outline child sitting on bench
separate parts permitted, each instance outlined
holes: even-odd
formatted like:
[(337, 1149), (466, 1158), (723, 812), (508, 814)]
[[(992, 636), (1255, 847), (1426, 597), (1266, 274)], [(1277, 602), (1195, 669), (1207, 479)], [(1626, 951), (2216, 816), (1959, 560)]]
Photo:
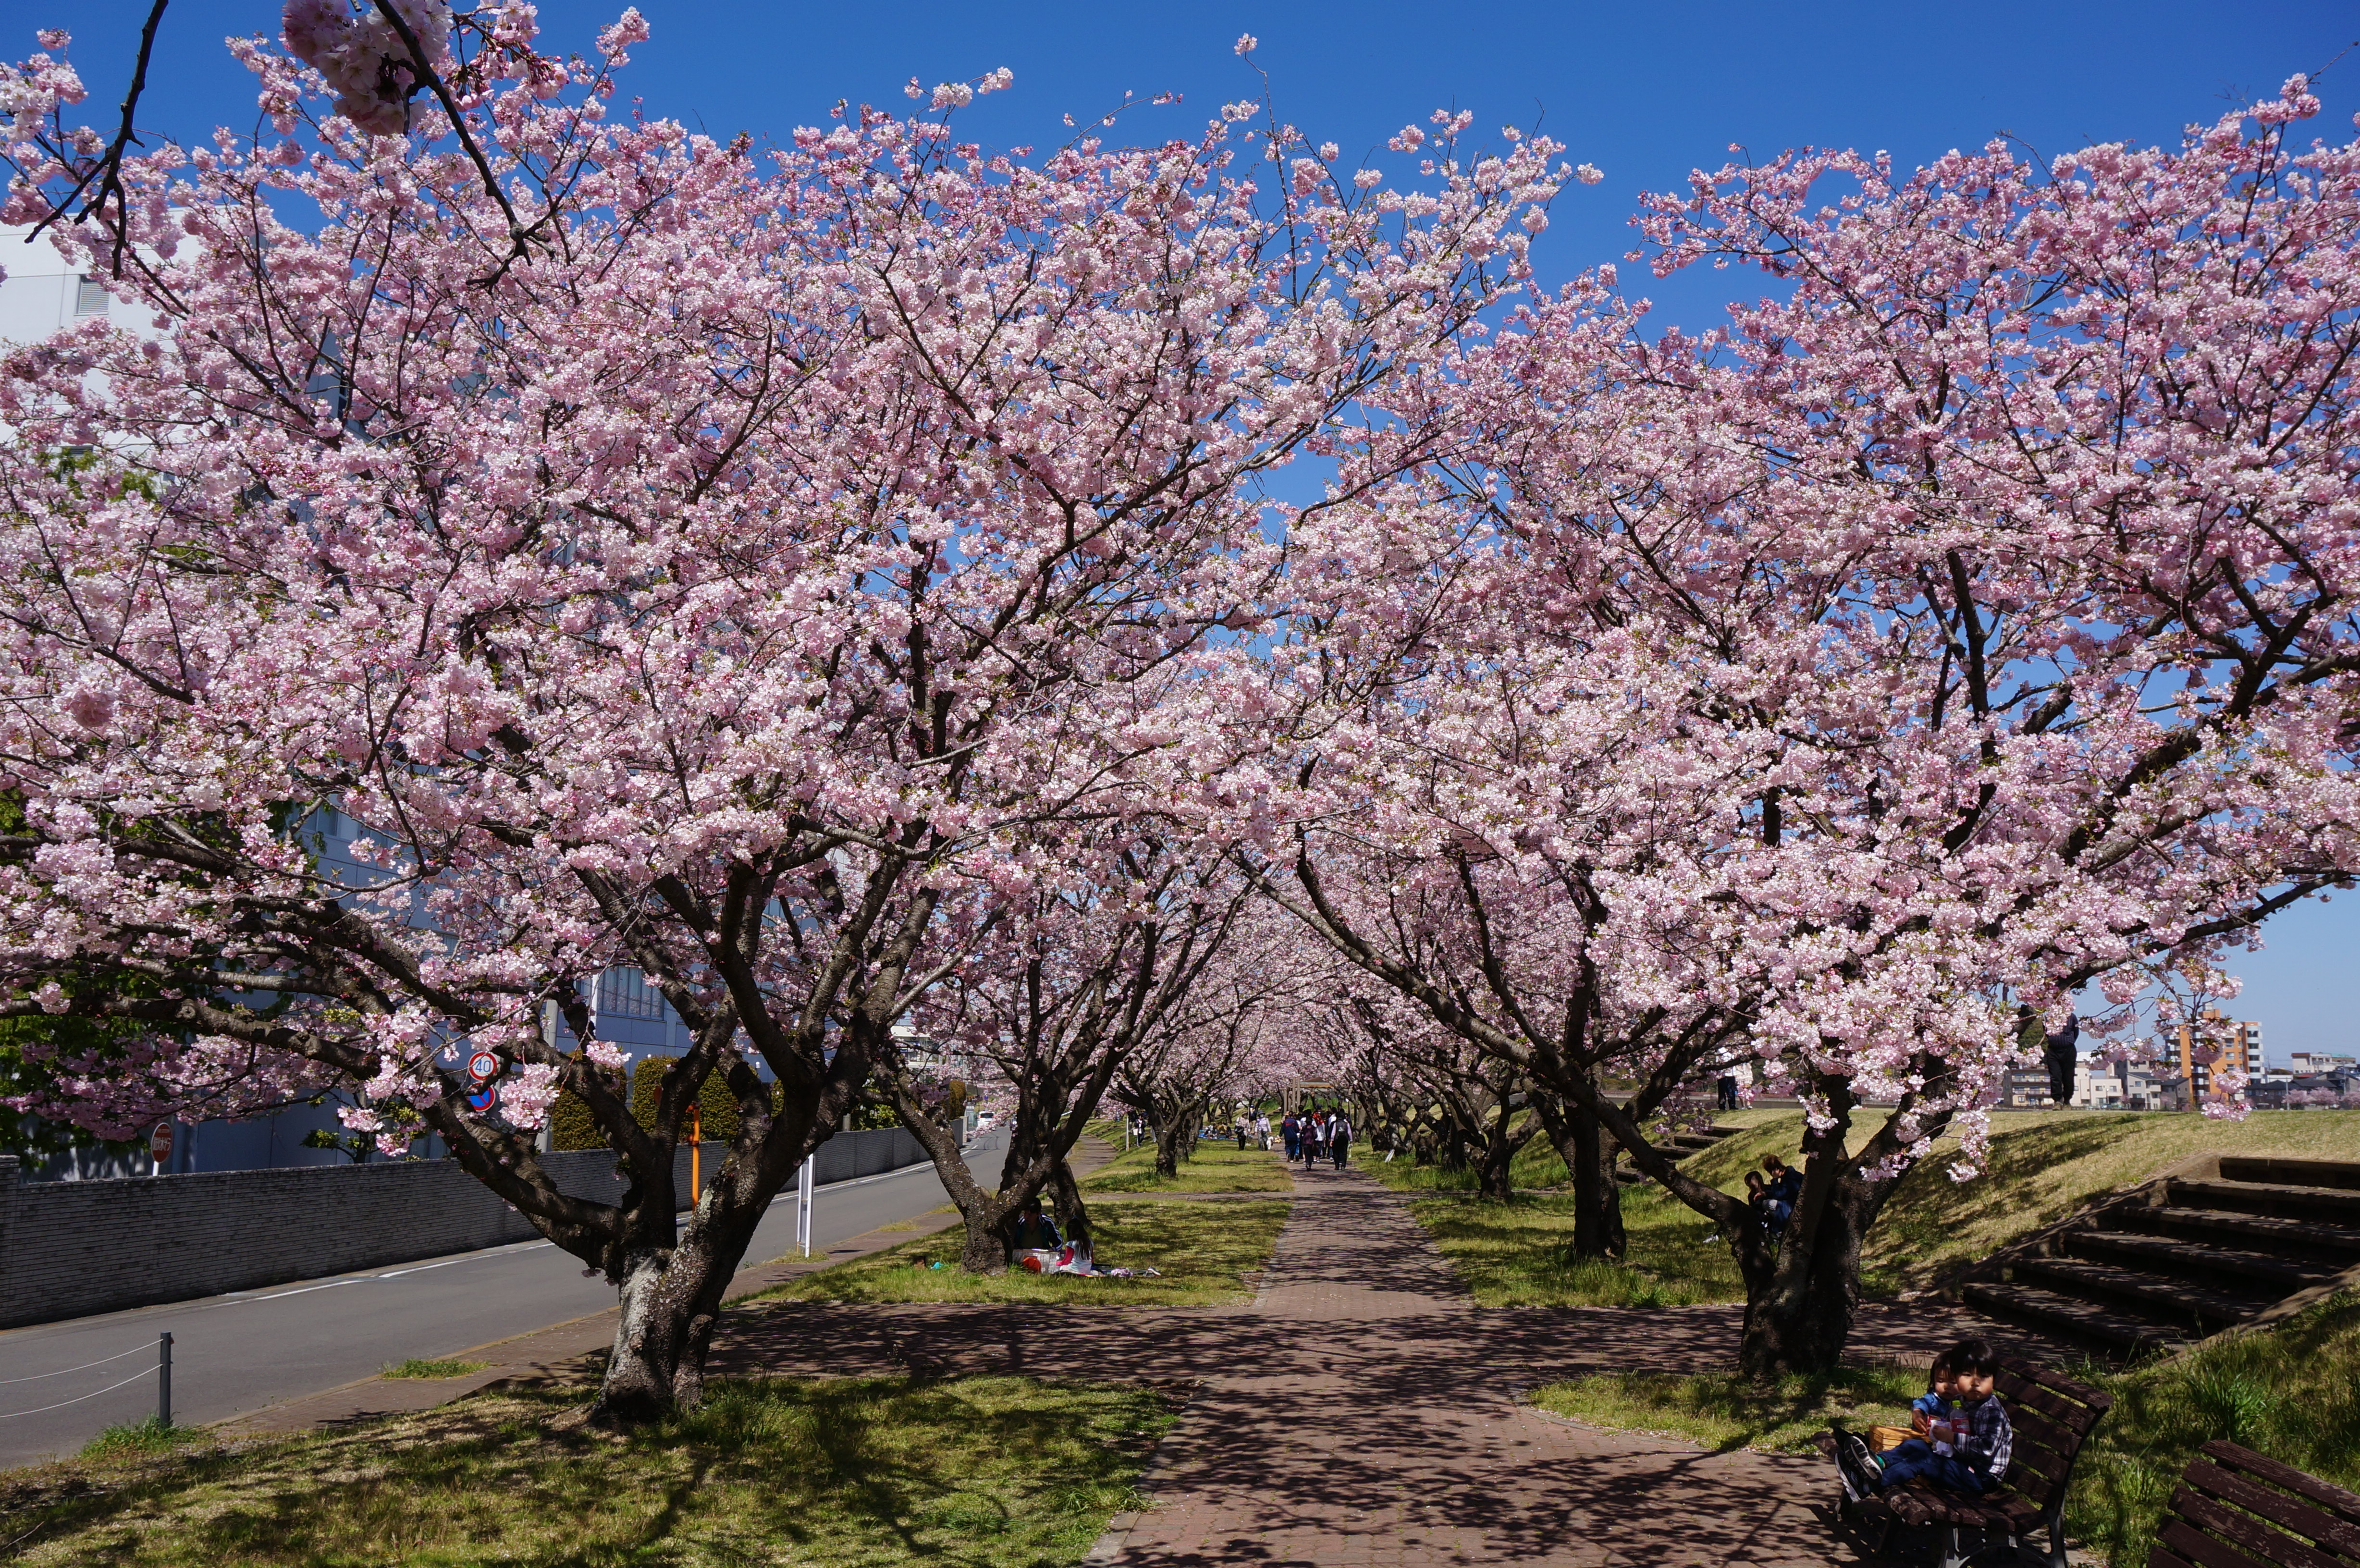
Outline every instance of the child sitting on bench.
[[(1937, 1486), (1976, 1497), (1999, 1485), (2012, 1454), (2013, 1427), (2002, 1401), (1994, 1391), (1997, 1357), (1987, 1342), (1974, 1337), (1959, 1343), (1936, 1362), (1936, 1389), (1912, 1405), (1915, 1436), (1881, 1454), (1873, 1454), (1858, 1437), (1848, 1435), (1840, 1442), (1839, 1457), (1850, 1490), (1884, 1492), (1921, 1475)], [(1948, 1369), (1948, 1399), (1943, 1398), (1942, 1373)]]

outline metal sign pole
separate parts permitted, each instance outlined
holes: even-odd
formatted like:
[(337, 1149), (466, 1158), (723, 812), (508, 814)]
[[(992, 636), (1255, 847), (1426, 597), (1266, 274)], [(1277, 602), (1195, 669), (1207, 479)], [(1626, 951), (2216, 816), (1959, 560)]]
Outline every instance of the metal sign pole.
[(171, 1403), (172, 1335), (169, 1331), (158, 1335), (158, 1424), (168, 1429), (172, 1423)]
[(815, 1156), (807, 1156), (799, 1173), (797, 1221), (797, 1238), (802, 1256), (807, 1258), (811, 1255), (813, 1215), (814, 1197)]

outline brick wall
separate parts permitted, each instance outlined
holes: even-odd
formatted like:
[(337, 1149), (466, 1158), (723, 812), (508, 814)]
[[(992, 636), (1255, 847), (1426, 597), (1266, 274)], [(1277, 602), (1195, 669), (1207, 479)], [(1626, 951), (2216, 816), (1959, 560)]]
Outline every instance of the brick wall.
[[(534, 1238), (530, 1223), (449, 1160), (240, 1171), (113, 1180), (24, 1183), (15, 1159), (0, 1159), (0, 1328), (279, 1284)], [(923, 1150), (905, 1129), (838, 1133), (817, 1151), (815, 1177), (823, 1184), (923, 1162)], [(609, 1151), (543, 1154), (541, 1162), (569, 1195), (612, 1202), (622, 1192)], [(675, 1182), (688, 1191), (688, 1150), (676, 1152)], [(707, 1143), (703, 1156), (708, 1171), (721, 1157), (723, 1146)]]

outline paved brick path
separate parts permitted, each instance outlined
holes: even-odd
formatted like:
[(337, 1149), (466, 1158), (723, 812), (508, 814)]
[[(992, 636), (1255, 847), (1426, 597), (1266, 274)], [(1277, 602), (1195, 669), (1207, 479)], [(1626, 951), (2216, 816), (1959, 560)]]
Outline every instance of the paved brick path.
[[(1862, 1562), (1830, 1528), (1826, 1464), (1743, 1452), (1710, 1455), (1681, 1443), (1590, 1431), (1522, 1406), (1521, 1390), (1581, 1371), (1643, 1367), (1689, 1369), (1723, 1363), (1736, 1338), (1738, 1308), (1710, 1307), (1655, 1312), (1475, 1310), (1400, 1198), (1357, 1174), (1298, 1175), (1296, 1200), (1260, 1297), (1251, 1306), (1147, 1312), (1079, 1307), (837, 1307), (793, 1302), (738, 1319), (716, 1354), (716, 1371), (839, 1375), (890, 1370), (931, 1376), (991, 1373), (1196, 1385), (1196, 1395), (1144, 1484), (1153, 1506), (1115, 1521), (1088, 1561), (1124, 1568), (1510, 1563), (1786, 1568)], [(1868, 1308), (1852, 1339), (1855, 1355), (1924, 1354), (1934, 1342), (1993, 1325), (1963, 1313)]]

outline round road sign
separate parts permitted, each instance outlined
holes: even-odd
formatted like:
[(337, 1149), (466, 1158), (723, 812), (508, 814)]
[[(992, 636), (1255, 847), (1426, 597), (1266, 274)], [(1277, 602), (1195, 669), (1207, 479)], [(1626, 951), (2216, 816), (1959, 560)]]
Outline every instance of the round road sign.
[(479, 1115), (490, 1111), (497, 1101), (497, 1090), (488, 1086), (473, 1091), (466, 1098), (470, 1110)]
[(499, 1059), (489, 1051), (476, 1051), (469, 1057), (469, 1070), (471, 1076), (480, 1083), (498, 1075), (502, 1070)]

